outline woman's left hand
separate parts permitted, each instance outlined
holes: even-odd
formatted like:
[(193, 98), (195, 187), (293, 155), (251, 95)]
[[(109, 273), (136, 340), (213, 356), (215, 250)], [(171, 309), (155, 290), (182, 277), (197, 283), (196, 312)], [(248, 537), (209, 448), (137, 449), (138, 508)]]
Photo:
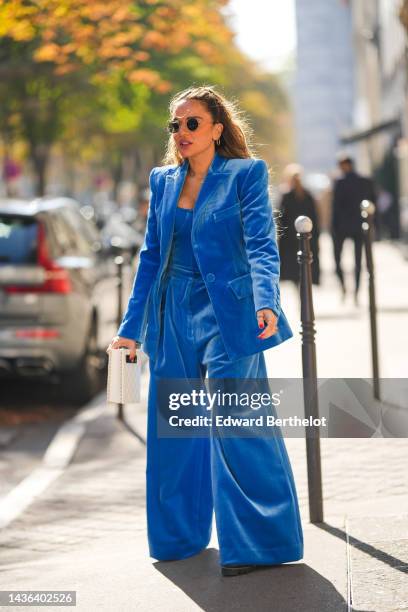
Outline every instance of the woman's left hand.
[(258, 324), (259, 328), (263, 329), (262, 333), (257, 337), (261, 339), (266, 339), (274, 335), (277, 331), (277, 321), (278, 319), (275, 313), (270, 309), (264, 309), (258, 310), (256, 315), (258, 320)]

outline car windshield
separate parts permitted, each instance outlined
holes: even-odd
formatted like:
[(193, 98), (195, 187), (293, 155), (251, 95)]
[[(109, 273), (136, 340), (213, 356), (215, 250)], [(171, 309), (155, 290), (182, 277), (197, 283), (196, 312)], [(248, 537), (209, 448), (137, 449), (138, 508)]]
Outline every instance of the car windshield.
[(37, 256), (37, 231), (38, 225), (36, 219), (14, 216), (0, 214), (0, 265), (9, 264), (32, 264), (36, 262)]

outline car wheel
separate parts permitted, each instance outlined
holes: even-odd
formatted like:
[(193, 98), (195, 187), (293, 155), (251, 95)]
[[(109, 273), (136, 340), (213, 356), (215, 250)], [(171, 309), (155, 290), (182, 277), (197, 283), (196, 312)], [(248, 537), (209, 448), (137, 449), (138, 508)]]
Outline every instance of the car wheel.
[(96, 323), (93, 321), (86, 346), (83, 354), (77, 366), (71, 370), (63, 374), (62, 379), (62, 389), (65, 402), (80, 404), (86, 403), (99, 391), (102, 380), (103, 366), (104, 364), (99, 353), (97, 341), (97, 336)]

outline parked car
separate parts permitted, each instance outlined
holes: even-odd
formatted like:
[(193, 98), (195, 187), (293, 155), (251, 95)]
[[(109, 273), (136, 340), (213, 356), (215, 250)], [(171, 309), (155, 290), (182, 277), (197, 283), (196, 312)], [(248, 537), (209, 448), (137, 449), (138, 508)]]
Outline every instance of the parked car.
[(103, 226), (100, 231), (103, 247), (109, 250), (121, 249), (129, 252), (132, 257), (136, 255), (143, 243), (144, 235), (140, 232), (136, 231), (133, 227), (123, 220), (122, 216), (118, 213), (115, 213)]
[(142, 246), (144, 238), (144, 227), (140, 229), (140, 218), (135, 209), (129, 206), (119, 206), (112, 201), (107, 201), (95, 207), (88, 205), (82, 207), (81, 212), (87, 218), (93, 220), (99, 229), (103, 246), (108, 249), (120, 249), (125, 250), (131, 254), (131, 256), (135, 256)]
[(71, 401), (85, 401), (96, 391), (102, 369), (106, 362), (106, 347), (117, 328), (117, 270), (111, 253), (104, 249), (98, 229), (91, 220), (84, 218), (76, 201), (68, 198), (41, 198), (30, 202), (17, 200), (0, 200), (0, 373), (5, 377), (36, 377), (59, 376), (67, 399)]

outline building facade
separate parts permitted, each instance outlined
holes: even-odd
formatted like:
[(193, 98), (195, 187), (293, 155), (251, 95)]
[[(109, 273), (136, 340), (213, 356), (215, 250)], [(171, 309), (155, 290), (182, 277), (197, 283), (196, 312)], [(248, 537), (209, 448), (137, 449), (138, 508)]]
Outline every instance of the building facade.
[(401, 234), (408, 233), (408, 162), (407, 139), (408, 133), (406, 99), (407, 86), (406, 33), (400, 20), (401, 0), (351, 0), (350, 5), (352, 14), (354, 62), (356, 88), (355, 93), (353, 130), (349, 133), (343, 134), (342, 143), (347, 146), (355, 145), (359, 166), (363, 172), (373, 175), (380, 190), (387, 192), (392, 196), (392, 207), (386, 215), (390, 238), (399, 238)]
[(387, 192), (393, 203), (387, 220), (390, 238), (408, 235), (408, 121), (407, 98), (407, 34), (400, 20), (401, 0), (301, 0), (297, 0), (297, 71), (294, 101), (298, 157), (307, 172), (329, 172), (335, 165), (336, 152), (346, 150), (356, 158), (358, 171), (375, 177), (380, 192)]
[(293, 92), (297, 154), (298, 160), (304, 167), (306, 173), (330, 173), (335, 165), (340, 135), (346, 130), (351, 128), (353, 121), (354, 82), (352, 32), (352, 13), (349, 5), (339, 0), (296, 0), (297, 58), (296, 76)]

